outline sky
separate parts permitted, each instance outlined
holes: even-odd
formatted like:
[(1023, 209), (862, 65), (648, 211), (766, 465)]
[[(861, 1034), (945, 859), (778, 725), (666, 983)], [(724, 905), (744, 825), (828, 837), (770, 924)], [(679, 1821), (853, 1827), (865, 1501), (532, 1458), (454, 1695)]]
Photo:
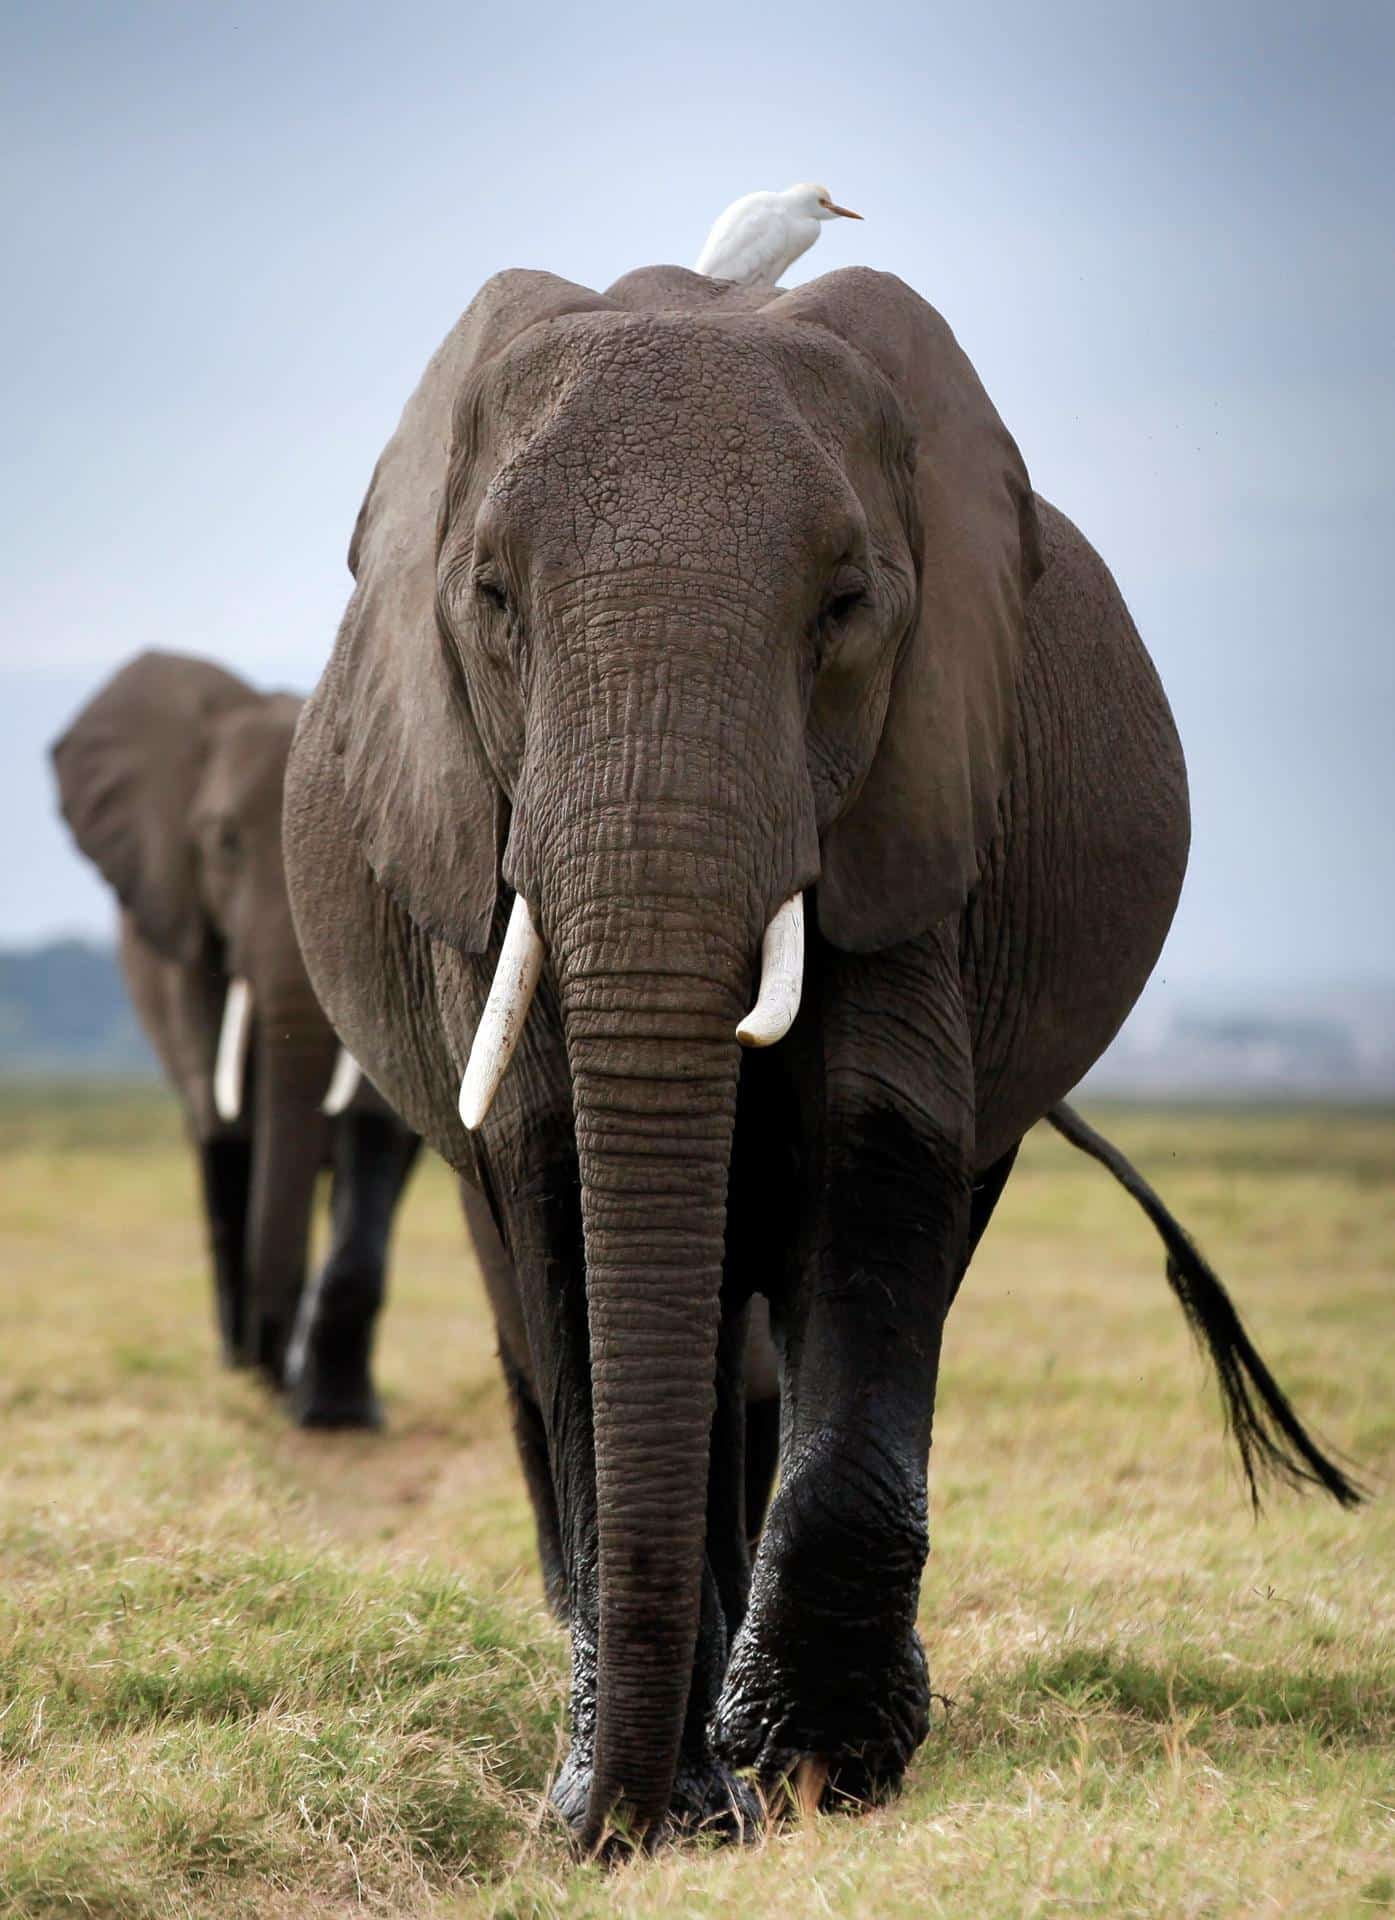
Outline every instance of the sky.
[(1182, 988), (1395, 978), (1395, 628), (1387, 595), (1395, 418), (1395, 9), (1385, 0), (1128, 0), (925, 4), (925, 0), (704, 0), (703, 6), (437, 3), (8, 0), (0, 30), (0, 173), (8, 288), (0, 311), (4, 438), (0, 528), (0, 944), (111, 929), (111, 900), (57, 821), (45, 747), (107, 674), (147, 645), (206, 653), (262, 684), (308, 689), (325, 663), (347, 592), (346, 543), (373, 464), (429, 354), (484, 279), (504, 266), (539, 266), (598, 288), (641, 263), (694, 260), (713, 217), (740, 192), (815, 178), (866, 220), (831, 225), (786, 282), (857, 262), (899, 273), (946, 314), (1022, 449), (1036, 486), (1077, 521), (1112, 566), (1168, 689), (1189, 759), (1193, 810), (1192, 868), (1159, 975)]

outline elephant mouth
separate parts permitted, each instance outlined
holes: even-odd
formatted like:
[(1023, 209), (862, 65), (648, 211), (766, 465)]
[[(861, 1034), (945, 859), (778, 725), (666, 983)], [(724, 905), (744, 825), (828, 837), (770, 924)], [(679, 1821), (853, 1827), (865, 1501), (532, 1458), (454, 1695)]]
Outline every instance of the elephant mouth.
[[(521, 1038), (543, 968), (546, 950), (527, 901), (517, 894), (488, 996), (474, 1038), (459, 1093), (459, 1115), (466, 1130), (473, 1132), (484, 1122)], [(767, 926), (761, 942), (760, 984), (754, 1005), (735, 1029), (735, 1036), (744, 1048), (766, 1048), (785, 1038), (799, 1011), (803, 984), (805, 929), (803, 893), (797, 891), (779, 907)]]

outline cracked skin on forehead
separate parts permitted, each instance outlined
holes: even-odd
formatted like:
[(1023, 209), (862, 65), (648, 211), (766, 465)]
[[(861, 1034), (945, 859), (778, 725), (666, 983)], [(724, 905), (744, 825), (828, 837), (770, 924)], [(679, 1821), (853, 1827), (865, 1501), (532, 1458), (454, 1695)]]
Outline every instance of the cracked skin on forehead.
[[(359, 590), (340, 644), (339, 742), (363, 848), (377, 876), (425, 929), (466, 950), (480, 950), (492, 919), (502, 819), (472, 718), (442, 664), (402, 642), (434, 627), (438, 530), (464, 507), (477, 506), (488, 483), (529, 435), (528, 396), (544, 412), (597, 401), (571, 359), (585, 342), (610, 369), (607, 433), (653, 435), (656, 401), (675, 382), (666, 427), (674, 452), (691, 427), (689, 457), (702, 466), (722, 437), (708, 430), (725, 407), (739, 463), (755, 460), (748, 530), (778, 521), (779, 470), (814, 445), (878, 455), (887, 480), (908, 492), (907, 537), (922, 528), (934, 562), (921, 571), (919, 612), (901, 654), (878, 755), (849, 814), (825, 841), (819, 917), (827, 937), (858, 950), (903, 939), (960, 905), (979, 870), (1013, 749), (1024, 598), (1041, 565), (1030, 485), (1016, 448), (941, 316), (895, 277), (853, 267), (768, 299), (671, 266), (631, 273), (603, 295), (539, 272), (511, 271), (489, 281), (436, 354), (379, 463), (350, 550)], [(896, 482), (880, 440), (917, 447), (914, 474)], [(451, 763), (476, 769), (443, 792), (431, 769)], [(479, 848), (479, 870), (463, 876), (451, 848)], [(649, 377), (617, 382), (614, 370), (632, 353)], [(780, 435), (779, 421), (802, 424), (803, 431)], [(714, 386), (691, 386), (696, 367)]]
[[(570, 567), (610, 557), (627, 565), (729, 569), (753, 591), (789, 571), (791, 532), (855, 518), (860, 508), (844, 472), (855, 441), (905, 431), (889, 388), (841, 343), (807, 328), (793, 329), (750, 315), (707, 317), (666, 311), (570, 316), (531, 330), (480, 373), (456, 440), (451, 522), (541, 527), (556, 517), (564, 490)], [(811, 553), (807, 565), (832, 565), (837, 555)]]

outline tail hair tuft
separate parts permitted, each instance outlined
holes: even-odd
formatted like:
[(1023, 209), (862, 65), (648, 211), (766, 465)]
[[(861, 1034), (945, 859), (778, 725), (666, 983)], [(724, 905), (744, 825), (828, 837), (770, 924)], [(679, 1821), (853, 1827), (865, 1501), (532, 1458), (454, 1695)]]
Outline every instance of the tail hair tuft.
[(1272, 1480), (1298, 1488), (1319, 1487), (1344, 1508), (1354, 1508), (1368, 1497), (1368, 1491), (1322, 1450), (1306, 1429), (1251, 1340), (1222, 1281), (1183, 1227), (1128, 1159), (1069, 1106), (1062, 1102), (1046, 1116), (1054, 1128), (1069, 1142), (1107, 1168), (1153, 1222), (1166, 1250), (1166, 1276), (1198, 1343), (1209, 1356), (1217, 1375), (1227, 1427), (1236, 1445), (1254, 1511), (1260, 1512), (1265, 1485)]

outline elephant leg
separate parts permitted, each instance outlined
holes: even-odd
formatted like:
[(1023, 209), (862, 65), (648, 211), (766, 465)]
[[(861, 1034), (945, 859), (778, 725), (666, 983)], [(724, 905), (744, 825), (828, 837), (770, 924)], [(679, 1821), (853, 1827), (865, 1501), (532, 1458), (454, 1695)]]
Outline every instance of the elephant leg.
[(751, 1563), (746, 1499), (750, 1458), (745, 1376), (745, 1351), (748, 1339), (749, 1307), (724, 1313), (718, 1337), (717, 1368), (717, 1400), (711, 1440), (707, 1518), (707, 1559), (717, 1583), (728, 1638), (737, 1632), (748, 1603)]
[[(500, 1353), (515, 1412), (515, 1433), (533, 1504), (549, 1600), (568, 1620), (572, 1651), (570, 1749), (552, 1789), (552, 1800), (567, 1821), (576, 1825), (584, 1814), (595, 1731), (599, 1614), (596, 1490), (584, 1256), (575, 1150), (561, 1128), (537, 1127), (510, 1153), (507, 1173), (489, 1183), (489, 1193), (503, 1196), (493, 1210), (502, 1234), (496, 1256), (481, 1261), (500, 1332)], [(462, 1183), (462, 1194), (477, 1253), (482, 1249), (474, 1215), (484, 1203)]]
[(251, 1147), (244, 1138), (223, 1138), (200, 1142), (198, 1154), (214, 1282), (215, 1306), (222, 1358), (227, 1366), (243, 1365), (246, 1306), (246, 1245), (247, 1213), (251, 1179)]
[(567, 1573), (546, 1429), (528, 1362), (529, 1343), (516, 1267), (502, 1239), (488, 1199), (476, 1185), (462, 1176), (457, 1184), (468, 1237), (494, 1318), (498, 1355), (509, 1403), (512, 1430), (533, 1512), (545, 1596), (550, 1610), (560, 1621), (568, 1618)]
[[(780, 1459), (780, 1364), (772, 1336), (769, 1298), (781, 1295), (798, 1265), (793, 1251), (798, 1241), (800, 1206), (799, 1102), (793, 1083), (773, 1051), (749, 1055), (743, 1065), (728, 1197), (724, 1298), (745, 1302), (744, 1415), (741, 1424), (742, 1449), (728, 1470), (741, 1482), (743, 1495), (741, 1529), (747, 1563), (754, 1557)], [(749, 1587), (749, 1568), (742, 1589)]]
[(950, 1298), (952, 1305), (1003, 1192), (1021, 1146), (1019, 1141), (974, 1179), (971, 1191), (968, 1245), (964, 1266), (954, 1284)]
[(754, 1558), (779, 1466), (780, 1430), (779, 1363), (772, 1338), (768, 1300), (759, 1293), (752, 1298), (745, 1370), (746, 1402), (744, 1480), (745, 1486), (745, 1527), (749, 1553)]
[(953, 953), (929, 936), (872, 963), (855, 956), (826, 956), (819, 986), (823, 1017), (822, 1138), (812, 1156), (811, 1240), (799, 1281), (772, 1305), (785, 1359), (782, 1476), (761, 1537), (746, 1620), (737, 1638), (713, 1729), (719, 1754), (772, 1784), (809, 1759), (821, 1792), (862, 1803), (892, 1791), (928, 1728), (929, 1688), (924, 1657), (914, 1626), (928, 1538), (926, 1474), (943, 1320), (968, 1249), (973, 1119), (971, 1066)]
[(385, 1296), (388, 1249), (394, 1214), (420, 1147), (418, 1138), (387, 1114), (349, 1112), (335, 1122), (330, 1249), (320, 1273), (303, 1294), (286, 1364), (291, 1415), (301, 1427), (338, 1428), (380, 1426), (383, 1414), (370, 1377), (376, 1320)]
[(755, 1556), (779, 1466), (780, 1440), (780, 1402), (777, 1398), (748, 1401), (745, 1410), (745, 1450), (744, 1475), (746, 1536), (750, 1555)]
[(500, 1358), (510, 1405), (512, 1429), (533, 1513), (545, 1597), (551, 1613), (565, 1623), (569, 1614), (568, 1580), (561, 1538), (561, 1525), (541, 1410), (523, 1369), (501, 1351)]

